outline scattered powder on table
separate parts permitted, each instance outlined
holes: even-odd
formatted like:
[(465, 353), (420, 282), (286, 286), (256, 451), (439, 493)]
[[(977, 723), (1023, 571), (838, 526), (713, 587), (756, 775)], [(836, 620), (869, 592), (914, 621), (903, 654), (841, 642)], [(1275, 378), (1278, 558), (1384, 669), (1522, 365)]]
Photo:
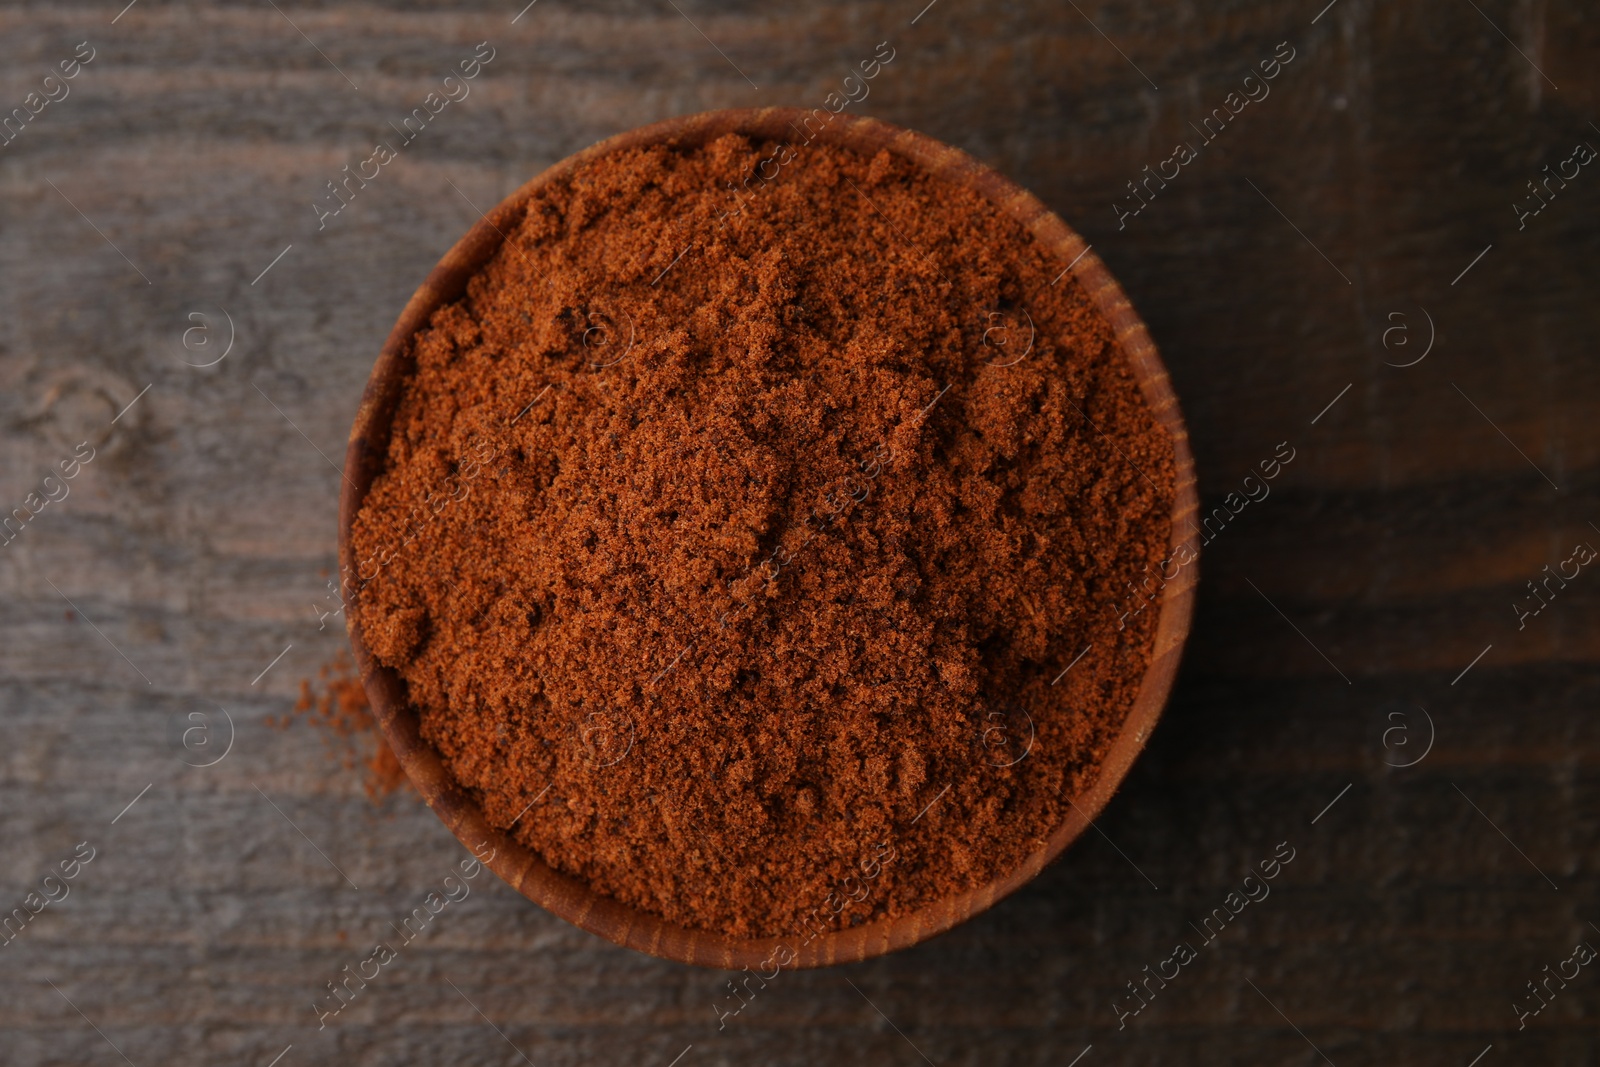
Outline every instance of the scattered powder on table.
[[(300, 696), (293, 709), (293, 716), (302, 717), (321, 729), (330, 752), (346, 772), (362, 769), (365, 792), (372, 803), (378, 803), (403, 786), (409, 786), (409, 780), (383, 735), (371, 710), (366, 692), (346, 652), (321, 667), (315, 688), (310, 679), (301, 679)], [(270, 719), (268, 724), (286, 729), (295, 718)]]
[(1150, 659), (1156, 611), (1127, 615), (1129, 587), (1165, 556), (1172, 506), (1173, 455), (1103, 317), (1074, 279), (1020, 225), (974, 194), (927, 177), (895, 157), (808, 146), (771, 180), (728, 191), (771, 161), (774, 148), (729, 135), (708, 145), (615, 152), (545, 186), (500, 226), (507, 242), (411, 343), (385, 464), (354, 523), (353, 623), (378, 659), (402, 677), (426, 738), (492, 823), (559, 868), (613, 898), (685, 926), (740, 936), (778, 936), (897, 916), (1015, 869), (1067, 815), (1127, 716)]

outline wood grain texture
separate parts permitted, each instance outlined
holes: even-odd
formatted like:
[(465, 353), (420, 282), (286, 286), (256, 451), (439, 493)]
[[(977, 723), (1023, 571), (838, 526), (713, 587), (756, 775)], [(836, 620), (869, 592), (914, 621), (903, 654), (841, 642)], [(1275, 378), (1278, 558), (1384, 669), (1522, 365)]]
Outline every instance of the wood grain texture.
[[(0, 10), (0, 116), (85, 39), (98, 55), (0, 154), (0, 491), (9, 510), (85, 439), (97, 456), (1, 553), (0, 907), (12, 907), (81, 840), (98, 856), (0, 955), (0, 1059), (14, 1064), (161, 1063), (305, 1064), (522, 1063), (641, 1063), (808, 1063), (1067, 1064), (1125, 1064), (1324, 1063), (1468, 1064), (1594, 1062), (1600, 977), (1587, 968), (1520, 1032), (1511, 1003), (1600, 923), (1599, 579), (1585, 571), (1520, 631), (1511, 604), (1600, 522), (1596, 176), (1588, 166), (1519, 230), (1527, 183), (1596, 133), (1599, 24), (1582, 4), (1531, 0), (1432, 5), (1325, 4), (966, 3), (842, 5), (562, 3), (442, 10), (433, 4), (188, 6), (141, 0), (113, 23), (123, 4), (21, 5)], [(599, 941), (482, 879), (320, 1032), (310, 1004), (344, 965), (358, 963), (466, 853), (429, 810), (402, 796), (375, 810), (309, 731), (267, 728), (343, 639), (336, 618), (317, 628), (335, 562), (340, 451), (378, 346), (418, 281), (484, 210), (550, 164), (616, 131), (711, 108), (817, 103), (886, 38), (897, 54), (854, 108), (957, 146), (1031, 191), (1091, 243), (1139, 308), (1183, 402), (1207, 514), (1284, 440), (1297, 458), (1206, 547), (1206, 577), (1174, 699), (1116, 800), (1059, 863), (981, 917), (905, 952), (837, 969), (782, 974), (717, 1029), (728, 976), (652, 959)], [(498, 50), (467, 100), (452, 105), (321, 232), (311, 202), (484, 39)], [(1111, 205), (1283, 40), (1297, 58), (1123, 229)], [(1113, 1004), (1284, 840), (1297, 858), (1121, 1030)], [(174, 727), (222, 707), (237, 726), (232, 751), (212, 768), (185, 766)], [(233, 319), (235, 349), (210, 369), (182, 344), (196, 310), (217, 330)], [(1430, 355), (1383, 345), (1398, 312), (1420, 346), (1424, 309), (1437, 327)], [(1436, 727), (1428, 757), (1402, 769), (1425, 738), (1418, 705)]]

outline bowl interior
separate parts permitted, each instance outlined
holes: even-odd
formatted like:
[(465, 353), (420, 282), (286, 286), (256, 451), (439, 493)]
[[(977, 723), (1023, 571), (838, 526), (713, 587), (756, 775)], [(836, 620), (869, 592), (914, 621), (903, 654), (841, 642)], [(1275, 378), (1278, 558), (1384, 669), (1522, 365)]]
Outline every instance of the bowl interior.
[[(537, 854), (487, 824), (472, 798), (453, 782), (434, 749), (419, 736), (419, 721), (397, 674), (376, 662), (361, 637), (358, 609), (346, 613), (356, 663), (382, 730), (416, 788), (452, 832), (492, 870), (531, 900), (575, 925), (621, 945), (686, 963), (725, 968), (820, 965), (856, 961), (912, 945), (962, 922), (1022, 886), (1062, 852), (1103, 809), (1149, 736), (1170, 691), (1192, 615), (1198, 566), (1191, 561), (1162, 589), (1152, 657), (1133, 706), (1099, 768), (1096, 779), (1039, 849), (1013, 870), (981, 887), (931, 903), (915, 912), (816, 936), (802, 944), (797, 937), (734, 938), (684, 928), (596, 893), (583, 883), (549, 867)], [(351, 530), (366, 494), (384, 465), (392, 419), (407, 369), (407, 342), (440, 306), (460, 298), (470, 277), (499, 249), (503, 228), (536, 190), (600, 155), (670, 140), (685, 145), (703, 144), (732, 131), (760, 140), (788, 141), (808, 118), (814, 131), (820, 114), (828, 116), (816, 139), (870, 156), (884, 148), (938, 178), (974, 190), (1018, 221), (1080, 282), (1107, 320), (1156, 420), (1171, 435), (1176, 472), (1169, 546), (1177, 551), (1198, 508), (1193, 463), (1176, 397), (1148, 332), (1116, 282), (1080, 237), (1026, 191), (961, 152), (928, 137), (869, 118), (788, 108), (717, 111), (659, 123), (612, 137), (557, 164), (527, 183), (485, 216), (448, 252), (408, 302), (382, 349), (363, 395), (348, 445), (340, 512), (339, 555), (348, 604), (359, 605)]]

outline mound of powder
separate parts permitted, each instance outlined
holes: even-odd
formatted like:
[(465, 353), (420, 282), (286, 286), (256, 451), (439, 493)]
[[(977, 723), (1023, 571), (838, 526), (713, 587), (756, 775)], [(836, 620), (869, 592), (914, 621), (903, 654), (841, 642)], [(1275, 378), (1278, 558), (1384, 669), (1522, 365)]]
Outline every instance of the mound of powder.
[(1108, 326), (1077, 282), (1016, 222), (976, 195), (928, 177), (900, 159), (813, 145), (775, 164), (776, 148), (729, 135), (703, 147), (672, 145), (610, 154), (543, 188), (507, 223), (501, 249), (412, 341), (386, 462), (353, 526), (360, 592), (352, 620), (376, 657), (403, 678), (427, 739), (492, 824), (603, 894), (688, 927), (740, 936), (787, 935), (899, 915), (1012, 870), (1063, 820), (1128, 714), (1150, 658), (1155, 611), (1126, 615), (1129, 585), (1164, 558), (1172, 513), (1173, 447), (1148, 410)]

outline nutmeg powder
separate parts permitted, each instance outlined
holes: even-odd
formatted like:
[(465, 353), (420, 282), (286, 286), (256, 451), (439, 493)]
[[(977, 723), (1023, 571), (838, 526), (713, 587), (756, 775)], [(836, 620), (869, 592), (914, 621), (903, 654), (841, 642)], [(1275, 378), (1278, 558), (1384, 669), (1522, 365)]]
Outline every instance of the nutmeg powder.
[(501, 228), (505, 242), (457, 300), (414, 336), (385, 464), (355, 521), (352, 623), (376, 657), (402, 677), (426, 738), (492, 824), (599, 892), (687, 927), (739, 936), (792, 935), (903, 914), (1011, 871), (1065, 818), (1127, 716), (1150, 659), (1155, 612), (1120, 617), (1129, 586), (1166, 555), (1173, 495), (1172, 443), (1150, 414), (1106, 322), (1078, 283), (1018, 224), (977, 195), (931, 178), (891, 154), (763, 144), (728, 135), (706, 146), (668, 145), (607, 155), (542, 188)]

